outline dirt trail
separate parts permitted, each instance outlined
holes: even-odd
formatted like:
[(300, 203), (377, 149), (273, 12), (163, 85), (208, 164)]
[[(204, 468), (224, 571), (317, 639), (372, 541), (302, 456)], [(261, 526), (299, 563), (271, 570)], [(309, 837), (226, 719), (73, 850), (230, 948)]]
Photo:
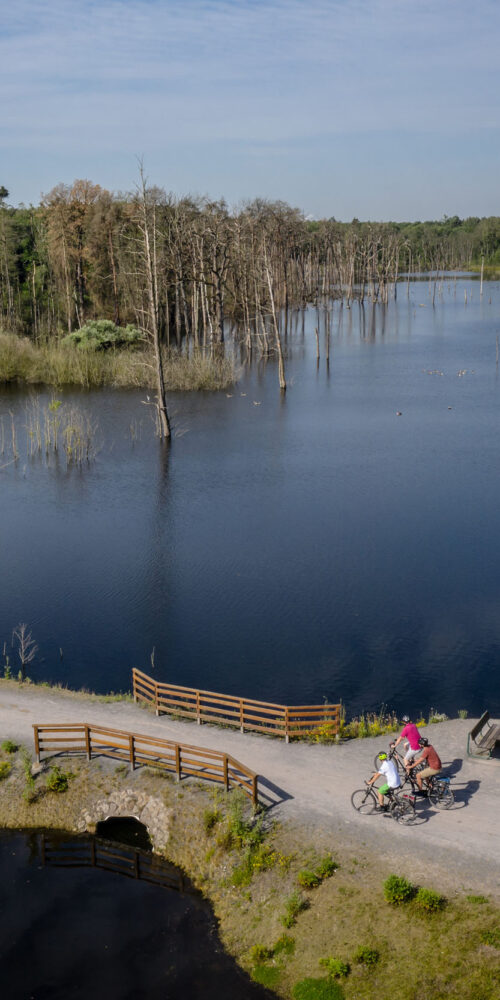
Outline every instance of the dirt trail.
[(385, 816), (359, 817), (350, 806), (350, 795), (371, 772), (375, 753), (387, 745), (388, 737), (353, 741), (340, 746), (286, 744), (280, 740), (209, 726), (171, 720), (165, 716), (158, 718), (142, 707), (126, 702), (103, 703), (51, 689), (27, 687), (0, 681), (0, 739), (9, 738), (33, 747), (32, 723), (90, 722), (226, 751), (261, 775), (265, 793), (274, 804), (272, 811), (280, 820), (292, 819), (310, 827), (318, 826), (337, 835), (345, 835), (386, 857), (410, 858), (425, 869), (433, 864), (453, 870), (455, 883), (472, 878), (491, 884), (492, 890), (500, 888), (500, 761), (476, 762), (465, 757), (467, 733), (473, 723), (469, 720), (453, 720), (434, 725), (425, 731), (438, 750), (444, 765), (444, 772), (454, 776), (455, 808), (440, 813), (423, 800), (418, 801), (419, 823), (411, 828), (402, 828)]

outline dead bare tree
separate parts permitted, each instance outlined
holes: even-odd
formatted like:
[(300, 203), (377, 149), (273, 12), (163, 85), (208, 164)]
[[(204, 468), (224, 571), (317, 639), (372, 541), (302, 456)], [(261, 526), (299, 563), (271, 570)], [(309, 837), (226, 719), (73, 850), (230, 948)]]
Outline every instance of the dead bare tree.
[(138, 186), (137, 211), (137, 224), (140, 235), (140, 254), (144, 270), (146, 293), (146, 303), (144, 328), (152, 344), (154, 352), (157, 392), (156, 403), (159, 437), (164, 440), (170, 440), (171, 431), (167, 408), (166, 393), (160, 337), (157, 248), (156, 204), (155, 193), (148, 190), (142, 162), (139, 164), (140, 182)]
[(26, 669), (33, 661), (38, 651), (38, 647), (33, 638), (31, 631), (29, 631), (26, 623), (19, 623), (17, 627), (13, 630), (12, 637), (12, 644), (17, 643), (17, 651), (21, 665), (21, 678), (23, 682), (26, 677)]

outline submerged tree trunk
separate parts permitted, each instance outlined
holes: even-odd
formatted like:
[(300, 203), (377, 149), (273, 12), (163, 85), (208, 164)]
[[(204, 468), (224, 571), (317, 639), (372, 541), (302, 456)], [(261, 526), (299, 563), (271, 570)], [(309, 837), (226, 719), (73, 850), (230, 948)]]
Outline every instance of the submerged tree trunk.
[[(156, 400), (159, 436), (164, 440), (169, 440), (171, 436), (170, 422), (168, 415), (160, 337), (158, 309), (156, 257), (155, 251), (156, 241), (156, 223), (154, 206), (148, 206), (148, 194), (142, 166), (139, 173), (141, 178), (139, 207), (140, 213), (140, 227), (143, 245), (142, 252), (145, 268), (146, 288), (148, 308), (147, 313), (147, 328), (154, 350), (157, 391), (157, 400)], [(150, 219), (152, 211), (152, 224)]]
[(285, 392), (287, 388), (285, 374), (284, 361), (280, 334), (277, 322), (272, 283), (267, 257), (265, 257), (266, 263), (265, 265), (271, 305), (277, 350), (278, 354), (278, 362), (279, 382), (281, 391)]

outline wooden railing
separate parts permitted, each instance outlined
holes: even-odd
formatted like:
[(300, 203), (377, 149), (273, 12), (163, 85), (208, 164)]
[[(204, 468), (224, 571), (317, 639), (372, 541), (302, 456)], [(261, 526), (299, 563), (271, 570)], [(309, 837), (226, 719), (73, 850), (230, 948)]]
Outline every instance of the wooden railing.
[(321, 726), (328, 724), (333, 734), (339, 733), (340, 705), (332, 704), (301, 706), (286, 706), (164, 683), (157, 682), (144, 673), (134, 668), (132, 672), (134, 701), (147, 702), (155, 706), (156, 714), (167, 713), (176, 717), (196, 720), (198, 724), (209, 722), (239, 728), (241, 732), (253, 731), (285, 737), (287, 744), (292, 737), (303, 737), (311, 734)]
[(79, 753), (84, 752), (89, 760), (95, 755), (106, 756), (129, 762), (132, 770), (139, 765), (155, 766), (174, 773), (179, 781), (185, 775), (221, 783), (228, 792), (233, 787), (239, 787), (252, 801), (254, 805), (258, 805), (258, 775), (231, 756), (220, 751), (177, 743), (154, 736), (137, 734), (84, 723), (59, 725), (33, 725), (36, 757), (39, 762), (42, 753), (56, 754)]
[(183, 893), (197, 894), (197, 891), (181, 871), (156, 854), (99, 838), (89, 837), (72, 840), (64, 840), (41, 833), (39, 842), (42, 865), (58, 867), (94, 867), (144, 881)]

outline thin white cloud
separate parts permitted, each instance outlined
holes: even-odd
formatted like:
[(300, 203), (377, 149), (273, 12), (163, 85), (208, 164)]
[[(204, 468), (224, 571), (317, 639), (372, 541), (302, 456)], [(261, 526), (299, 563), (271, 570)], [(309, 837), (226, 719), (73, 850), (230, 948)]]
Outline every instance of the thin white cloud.
[[(299, 146), (320, 135), (328, 139), (348, 133), (375, 137), (381, 132), (425, 132), (453, 136), (497, 128), (500, 123), (498, 51), (500, 38), (499, 9), (495, 0), (418, 0), (129, 0), (18, 0), (7, 8), (4, 0), (0, 30), (0, 148), (11, 153), (17, 145), (42, 154), (87, 156), (90, 149), (133, 155), (138, 149), (179, 151), (189, 143), (221, 143), (247, 143), (253, 151), (274, 142), (278, 150), (292, 142), (299, 156)], [(200, 163), (200, 190), (205, 187)]]

